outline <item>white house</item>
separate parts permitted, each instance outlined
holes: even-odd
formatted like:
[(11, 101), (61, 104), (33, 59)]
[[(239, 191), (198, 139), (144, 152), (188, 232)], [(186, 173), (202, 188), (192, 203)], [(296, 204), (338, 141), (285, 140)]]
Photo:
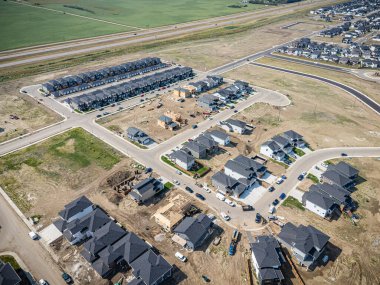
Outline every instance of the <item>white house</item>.
[(215, 130), (211, 130), (213, 131), (206, 132), (205, 135), (211, 138), (217, 143), (224, 146), (229, 144), (230, 142), (230, 137), (225, 133), (221, 131)]
[(238, 133), (239, 134), (243, 134), (247, 132), (248, 131), (247, 124), (244, 122), (239, 120), (229, 119), (228, 120), (220, 122), (220, 126), (227, 131), (232, 132)]
[(284, 159), (286, 155), (282, 150), (280, 146), (275, 142), (271, 140), (269, 140), (261, 145), (260, 149), (260, 153), (262, 154), (280, 161)]
[(194, 157), (190, 155), (186, 152), (184, 150), (180, 150), (173, 152), (170, 156), (170, 158), (180, 167), (186, 170), (190, 170), (193, 166), (195, 162), (195, 161)]

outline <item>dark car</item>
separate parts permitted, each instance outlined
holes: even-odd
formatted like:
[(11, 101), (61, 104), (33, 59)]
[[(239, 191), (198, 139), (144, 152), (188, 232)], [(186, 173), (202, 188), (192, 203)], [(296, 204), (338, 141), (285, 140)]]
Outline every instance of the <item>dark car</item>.
[(300, 181), (304, 179), (304, 175), (302, 174), (298, 176), (298, 180)]
[(275, 199), (272, 203), (273, 206), (277, 206), (279, 204), (279, 200), (277, 199)]
[(255, 218), (255, 222), (258, 223), (262, 222), (261, 221), (261, 217), (260, 213), (257, 213)]
[(275, 187), (272, 186), (268, 188), (268, 191), (271, 192), (275, 191)]
[(99, 114), (95, 117), (99, 118), (102, 117), (102, 116), (103, 115)]
[(192, 193), (194, 192), (190, 187), (186, 186), (185, 189), (187, 192)]
[(191, 128), (196, 129), (198, 126), (196, 124), (191, 126), (193, 127)]
[(287, 194), (283, 193), (278, 197), (282, 200), (284, 200), (286, 196), (286, 195)]
[(145, 169), (145, 173), (149, 173), (152, 172), (152, 168), (149, 167)]
[(341, 153), (341, 156), (349, 156), (345, 153)]
[(204, 201), (206, 199), (202, 194), (198, 193), (196, 193), (195, 196), (201, 200)]
[(234, 113), (238, 113), (238, 110), (234, 110)]
[(65, 272), (62, 273), (62, 278), (63, 278), (66, 284), (71, 284), (72, 282), (72, 278)]

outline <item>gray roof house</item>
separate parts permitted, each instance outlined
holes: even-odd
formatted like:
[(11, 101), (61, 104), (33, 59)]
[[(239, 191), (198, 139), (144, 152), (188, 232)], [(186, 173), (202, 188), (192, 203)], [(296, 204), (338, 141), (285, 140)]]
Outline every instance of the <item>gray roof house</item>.
[(349, 178), (350, 179), (356, 179), (358, 176), (359, 172), (360, 171), (345, 162), (341, 161), (338, 164), (334, 165), (329, 165), (328, 170), (334, 170)]
[(63, 231), (63, 235), (71, 244), (75, 244), (86, 238), (92, 237), (92, 236), (95, 231), (111, 221), (109, 217), (104, 211), (97, 207), (95, 210), (80, 218), (81, 219), (76, 219), (67, 224), (65, 229)]
[(246, 123), (242, 121), (233, 119), (228, 119), (228, 120), (220, 122), (221, 127), (227, 131), (236, 133), (243, 134), (247, 132), (249, 128), (248, 128)]
[(308, 225), (309, 226), (300, 225), (298, 227), (291, 223), (286, 223), (279, 234), (277, 238), (281, 244), (289, 248), (289, 249), (301, 265), (310, 268), (319, 257), (323, 253), (328, 242), (330, 238), (329, 236), (323, 233), (312, 226)]
[(238, 197), (246, 190), (247, 190), (247, 186), (241, 183), (237, 180), (227, 175), (223, 172), (220, 171), (216, 173), (211, 177), (212, 185), (220, 192)]
[(135, 141), (143, 145), (145, 145), (149, 144), (152, 140), (149, 136), (139, 129), (134, 127), (129, 127), (126, 132), (127, 136), (130, 140)]
[(218, 109), (219, 99), (218, 97), (210, 94), (206, 94), (202, 96), (200, 96), (197, 100), (197, 104), (201, 107), (206, 109), (210, 111), (214, 111)]
[(289, 131), (284, 132), (282, 136), (283, 137), (287, 139), (292, 145), (297, 147), (301, 147), (305, 145), (305, 143), (303, 139), (303, 136), (296, 132), (292, 130), (287, 130)]
[(189, 141), (191, 142), (186, 142), (184, 145), (185, 150), (187, 150), (190, 154), (196, 158), (201, 159), (202, 159), (206, 158), (207, 154), (207, 148), (203, 145), (195, 141)]
[(10, 264), (11, 263), (5, 263), (0, 260), (0, 285), (18, 285), (22, 281), (14, 269)]
[(213, 130), (205, 133), (204, 136), (208, 137), (212, 139), (217, 143), (224, 146), (229, 144), (230, 142), (230, 137), (224, 132), (217, 130)]
[(115, 223), (114, 221), (110, 221), (105, 225), (94, 232), (93, 237), (85, 243), (82, 251), (81, 252), (82, 255), (87, 261), (92, 262), (98, 258), (98, 254), (101, 250), (115, 242), (128, 233), (126, 231)]
[(322, 181), (330, 184), (339, 186), (340, 187), (348, 189), (352, 187), (353, 186), (355, 182), (351, 179), (340, 173), (335, 170), (327, 170), (326, 172), (322, 173), (321, 178)]
[(281, 248), (277, 240), (272, 236), (256, 236), (256, 242), (249, 244), (252, 252), (252, 262), (260, 285), (265, 284), (282, 284), (284, 277), (281, 271), (281, 267), (284, 262), (285, 264), (285, 259), (281, 251)]
[(139, 203), (144, 203), (144, 202), (152, 197), (160, 191), (164, 189), (164, 185), (158, 180), (152, 177), (145, 179), (137, 184), (133, 186), (133, 190), (129, 193), (129, 196), (134, 200)]
[(234, 160), (235, 161), (242, 165), (243, 165), (248, 168), (253, 170), (255, 172), (255, 176), (259, 178), (260, 178), (266, 173), (267, 169), (263, 164), (259, 163), (253, 159), (250, 158), (242, 155), (238, 155)]
[(195, 161), (194, 157), (190, 155), (186, 152), (183, 150), (178, 150), (169, 155), (171, 156), (170, 157), (177, 165), (186, 170), (190, 170), (193, 166), (195, 162)]
[(162, 283), (172, 275), (173, 267), (160, 255), (155, 254), (151, 249), (143, 254), (137, 259), (130, 263), (130, 265), (133, 270), (132, 272), (137, 280), (141, 280), (145, 283), (140, 283), (137, 281), (133, 284), (157, 285)]
[(211, 154), (218, 150), (218, 144), (211, 138), (204, 135), (199, 135), (195, 140), (197, 143), (204, 146), (209, 154)]
[(184, 247), (190, 250), (194, 250), (203, 244), (204, 241), (212, 234), (213, 230), (213, 223), (211, 219), (205, 214), (201, 213), (196, 218), (190, 217), (186, 217), (174, 230), (175, 235), (172, 239)]
[(83, 196), (81, 196), (73, 201), (66, 205), (65, 204), (64, 210), (60, 211), (59, 215), (64, 221), (69, 222), (77, 218), (79, 218), (87, 214), (93, 210), (93, 204), (87, 197)]

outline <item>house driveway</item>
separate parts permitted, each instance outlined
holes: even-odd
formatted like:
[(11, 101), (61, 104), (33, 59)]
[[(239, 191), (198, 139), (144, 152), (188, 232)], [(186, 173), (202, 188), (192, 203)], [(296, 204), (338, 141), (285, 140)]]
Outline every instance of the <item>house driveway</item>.
[(289, 192), (288, 196), (291, 196), (295, 198), (300, 202), (302, 203), (302, 197), (304, 194), (304, 192), (296, 188), (294, 188)]
[(262, 176), (261, 180), (269, 184), (273, 184), (277, 179), (277, 176), (275, 176), (272, 174), (268, 172), (266, 172), (265, 175)]
[(267, 192), (267, 189), (256, 182), (251, 189), (245, 191), (237, 200), (238, 200), (248, 205), (253, 205), (258, 201), (259, 201), (262, 196)]

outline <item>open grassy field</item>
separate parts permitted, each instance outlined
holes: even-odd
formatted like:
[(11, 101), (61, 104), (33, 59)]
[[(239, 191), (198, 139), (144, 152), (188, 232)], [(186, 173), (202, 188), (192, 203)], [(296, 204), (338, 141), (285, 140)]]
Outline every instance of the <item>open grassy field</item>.
[(262, 143), (275, 135), (287, 130), (292, 129), (302, 134), (313, 149), (342, 146), (378, 146), (380, 142), (380, 119), (373, 111), (357, 102), (349, 95), (343, 91), (334, 87), (320, 82), (295, 75), (283, 73), (260, 67), (248, 65), (223, 75), (231, 78), (245, 80), (255, 85), (275, 90), (287, 95), (292, 102), (290, 106), (279, 109), (266, 104), (255, 104), (235, 116), (236, 118), (254, 124), (256, 128), (251, 136), (246, 138), (252, 141), (251, 146), (258, 152)]
[(370, 97), (375, 101), (380, 102), (380, 93), (378, 92), (380, 84), (376, 82), (362, 79), (354, 75), (344, 73), (320, 68), (307, 65), (300, 64), (278, 59), (264, 57), (258, 60), (257, 62), (274, 66), (291, 69), (293, 70), (325, 77), (334, 80), (352, 87), (364, 93)]
[(27, 215), (44, 215), (48, 217), (54, 217), (57, 213), (57, 209), (76, 197), (81, 189), (86, 188), (91, 189), (91, 183), (100, 178), (116, 164), (121, 161), (122, 156), (107, 145), (91, 135), (82, 129), (74, 129), (27, 148), (0, 158), (0, 185), (23, 212)]
[[(56, 0), (50, 1), (39, 0), (24, 2), (30, 6), (18, 4), (12, 1), (0, 1), (0, 23), (1, 27), (0, 34), (2, 40), (0, 44), (0, 50), (4, 50), (35, 45), (103, 35), (134, 30), (138, 28), (146, 28), (178, 23), (258, 9), (265, 6), (252, 4), (239, 8), (232, 8), (228, 6), (239, 4), (237, 0), (216, 0), (212, 1), (202, 0), (193, 1), (183, 0), (172, 1), (168, 0), (142, 0), (138, 1), (130, 0), (116, 0), (112, 1), (88, 0), (75, 1), (67, 0), (58, 1)], [(74, 15), (85, 16), (78, 17)]]

